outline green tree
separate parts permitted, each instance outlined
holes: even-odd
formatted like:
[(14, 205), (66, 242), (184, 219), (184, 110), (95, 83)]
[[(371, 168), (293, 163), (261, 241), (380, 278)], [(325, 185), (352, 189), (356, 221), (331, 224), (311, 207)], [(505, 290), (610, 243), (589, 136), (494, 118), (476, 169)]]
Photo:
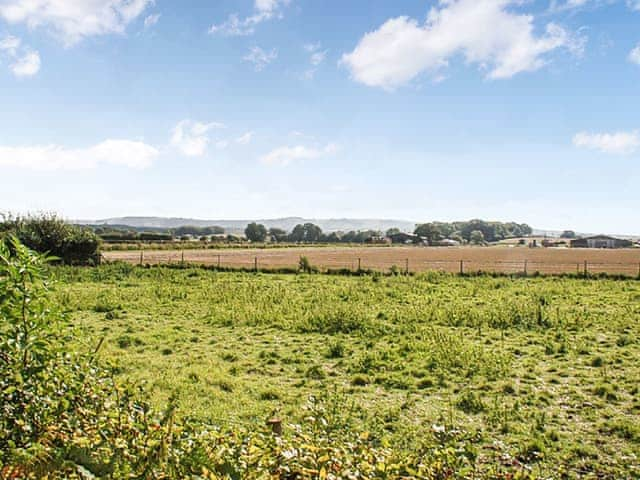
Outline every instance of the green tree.
[(485, 242), (485, 238), (483, 232), (480, 230), (475, 230), (470, 233), (470, 242), (475, 245), (483, 245)]
[(268, 231), (264, 225), (253, 222), (247, 225), (245, 229), (245, 237), (252, 242), (264, 242), (266, 239)]
[(314, 224), (310, 223), (296, 225), (289, 236), (289, 240), (293, 242), (304, 243), (313, 243), (320, 242), (323, 238), (323, 233), (320, 227)]
[(442, 239), (443, 237), (442, 231), (440, 227), (437, 223), (432, 222), (423, 224), (417, 226), (414, 232), (417, 236), (425, 238), (430, 245)]
[(277, 242), (283, 242), (287, 240), (287, 233), (285, 230), (278, 228), (269, 228), (268, 234), (271, 238), (272, 241)]
[(561, 233), (560, 238), (567, 239), (575, 239), (576, 237), (576, 235), (575, 231), (571, 230), (566, 230)]

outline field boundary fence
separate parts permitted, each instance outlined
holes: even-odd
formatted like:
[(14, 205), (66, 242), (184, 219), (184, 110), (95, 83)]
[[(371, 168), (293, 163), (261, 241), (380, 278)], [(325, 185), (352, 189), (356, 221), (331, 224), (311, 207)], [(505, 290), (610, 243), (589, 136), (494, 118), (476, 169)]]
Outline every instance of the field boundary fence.
[(146, 252), (141, 250), (121, 257), (105, 257), (106, 261), (121, 260), (138, 265), (164, 265), (173, 266), (199, 265), (222, 270), (258, 271), (266, 272), (273, 271), (295, 272), (307, 269), (319, 273), (339, 273), (378, 272), (382, 273), (409, 274), (428, 272), (442, 272), (466, 275), (482, 273), (520, 275), (524, 276), (570, 274), (578, 276), (615, 275), (640, 278), (640, 262), (606, 262), (587, 260), (572, 262), (565, 261), (515, 260), (483, 260), (463, 259), (429, 260), (410, 258), (365, 258), (361, 256), (326, 255), (321, 258), (308, 257), (305, 265), (300, 261), (305, 255), (296, 256), (289, 253), (280, 255), (265, 253), (261, 255), (218, 253), (205, 256), (192, 255), (191, 250)]

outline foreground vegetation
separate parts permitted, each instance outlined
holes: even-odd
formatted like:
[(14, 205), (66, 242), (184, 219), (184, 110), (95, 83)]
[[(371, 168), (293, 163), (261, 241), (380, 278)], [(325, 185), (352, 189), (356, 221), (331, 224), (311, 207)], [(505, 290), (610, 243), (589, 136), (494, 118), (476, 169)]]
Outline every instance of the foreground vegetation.
[(163, 414), (155, 413), (135, 385), (122, 382), (96, 358), (102, 342), (95, 349), (75, 351), (69, 347), (75, 338), (74, 327), (63, 324), (63, 318), (49, 300), (49, 288), (45, 268), (48, 259), (26, 248), (14, 237), (0, 243), (0, 413), (0, 479), (91, 479), (248, 478), (306, 479), (459, 478), (531, 478), (527, 470), (496, 458), (489, 464), (480, 466), (462, 433), (439, 426), (410, 451), (392, 445), (382, 437), (363, 430), (358, 431), (342, 409), (346, 404), (333, 397), (324, 403), (311, 396), (303, 421), (282, 432), (281, 420), (272, 418), (272, 432), (255, 425), (234, 425), (228, 418), (214, 424), (176, 416), (176, 403), (170, 399)]
[[(302, 437), (322, 426), (322, 450), (313, 450), (316, 461), (330, 444), (329, 457), (344, 455), (362, 462), (370, 448), (400, 469), (375, 477), (420, 476), (408, 465), (444, 468), (437, 474), (422, 473), (423, 478), (495, 476), (494, 469), (551, 478), (637, 478), (640, 473), (640, 396), (640, 283), (632, 280), (484, 277), (463, 278), (446, 275), (338, 277), (314, 275), (272, 275), (215, 272), (198, 269), (137, 268), (120, 263), (92, 269), (57, 268), (54, 300), (68, 320), (68, 348), (89, 352), (104, 337), (100, 358), (114, 366), (115, 380), (141, 383), (153, 407), (161, 408), (175, 396), (178, 422), (219, 425), (230, 430), (261, 431), (266, 418), (278, 417), (284, 420), (284, 435), (292, 448), (304, 450)], [(310, 477), (324, 475), (319, 467)], [(229, 456), (239, 458), (231, 446)]]

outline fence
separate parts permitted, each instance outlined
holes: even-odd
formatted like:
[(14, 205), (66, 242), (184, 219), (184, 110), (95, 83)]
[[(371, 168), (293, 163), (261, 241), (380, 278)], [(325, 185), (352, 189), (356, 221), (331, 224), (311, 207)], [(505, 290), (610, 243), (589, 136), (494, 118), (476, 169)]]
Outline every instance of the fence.
[[(407, 273), (415, 273), (433, 271), (464, 274), (471, 274), (480, 272), (528, 275), (543, 274), (575, 274), (584, 276), (601, 274), (620, 275), (631, 277), (640, 277), (640, 262), (606, 262), (591, 260), (570, 261), (536, 260), (504, 260), (486, 259), (428, 260), (407, 256), (403, 258), (396, 254), (392, 259), (387, 255), (352, 256), (348, 250), (317, 253), (313, 252), (307, 256), (309, 263), (315, 270), (322, 272), (341, 270), (354, 272), (369, 271)], [(289, 250), (284, 252), (266, 251), (257, 254), (253, 252), (229, 252), (221, 253), (193, 250), (182, 251), (159, 251), (117, 252), (110, 252), (105, 255), (107, 260), (122, 260), (143, 265), (165, 265), (188, 264), (206, 265), (222, 269), (239, 269), (253, 271), (286, 270), (297, 270), (302, 255), (294, 250)]]

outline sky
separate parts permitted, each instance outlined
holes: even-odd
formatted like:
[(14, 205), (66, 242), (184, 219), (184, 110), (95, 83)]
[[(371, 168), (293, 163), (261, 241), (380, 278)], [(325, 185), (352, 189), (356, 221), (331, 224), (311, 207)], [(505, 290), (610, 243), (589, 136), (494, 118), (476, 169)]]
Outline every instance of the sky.
[(69, 219), (95, 219), (125, 215), (190, 217), (208, 219), (252, 219), (297, 216), (312, 218), (396, 218), (416, 221), (482, 219), (526, 222), (537, 228), (640, 234), (640, 0), (192, 0), (0, 0), (0, 212), (54, 211)]

